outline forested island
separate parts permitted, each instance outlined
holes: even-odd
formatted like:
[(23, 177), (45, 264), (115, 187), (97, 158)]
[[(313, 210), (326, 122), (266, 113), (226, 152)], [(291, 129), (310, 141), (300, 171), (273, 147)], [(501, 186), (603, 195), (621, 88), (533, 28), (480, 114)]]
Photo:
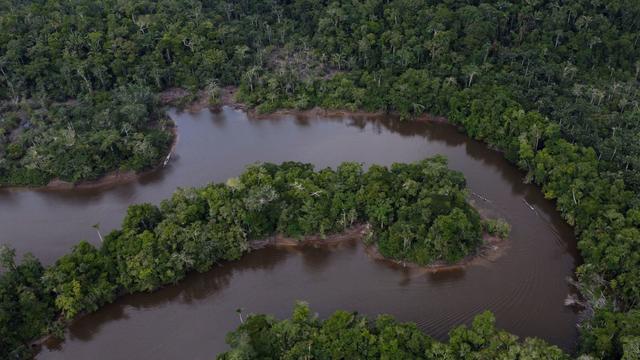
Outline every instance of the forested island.
[(304, 109), (319, 108), (395, 112), (408, 121), (424, 112), (444, 116), (472, 136), (500, 150), (526, 173), (525, 179), (541, 186), (546, 197), (554, 200), (567, 222), (575, 228), (584, 262), (575, 270), (585, 321), (580, 324), (581, 338), (579, 353), (601, 358), (634, 358), (640, 345), (640, 203), (640, 111), (638, 94), (640, 70), (640, 2), (632, 0), (597, 2), (582, 0), (568, 2), (546, 1), (414, 1), (410, 0), (345, 2), (329, 1), (186, 1), (176, 0), (128, 2), (112, 1), (0, 1), (0, 185), (42, 185), (55, 178), (73, 182), (92, 179), (118, 169), (142, 170), (160, 161), (170, 145), (171, 133), (155, 95), (177, 85), (195, 94), (204, 89), (212, 105), (219, 104), (222, 86), (238, 86), (237, 99), (263, 113), (282, 108)]
[(153, 290), (181, 279), (190, 271), (204, 272), (220, 262), (237, 259), (254, 247), (255, 242), (277, 234), (301, 240), (310, 235), (324, 236), (345, 231), (359, 224), (367, 224), (363, 240), (376, 247), (384, 257), (424, 265), (440, 261), (453, 263), (477, 251), (482, 242), (482, 229), (495, 235), (507, 236), (508, 226), (499, 220), (483, 219), (468, 202), (464, 178), (461, 173), (447, 169), (447, 160), (439, 156), (411, 164), (395, 164), (389, 168), (374, 165), (365, 171), (358, 163), (344, 163), (336, 169), (313, 170), (313, 165), (289, 162), (280, 165), (264, 164), (251, 166), (241, 175), (223, 184), (212, 184), (202, 188), (180, 189), (158, 206), (143, 204), (130, 206), (121, 228), (104, 236), (96, 229), (103, 242), (99, 249), (84, 241), (49, 268), (44, 268), (37, 259), (28, 255), (18, 264), (15, 259), (15, 253), (5, 246), (1, 253), (3, 275), (0, 279), (0, 347), (9, 359), (29, 354), (29, 342), (48, 333), (59, 334), (66, 322), (81, 314), (94, 311), (122, 294)]

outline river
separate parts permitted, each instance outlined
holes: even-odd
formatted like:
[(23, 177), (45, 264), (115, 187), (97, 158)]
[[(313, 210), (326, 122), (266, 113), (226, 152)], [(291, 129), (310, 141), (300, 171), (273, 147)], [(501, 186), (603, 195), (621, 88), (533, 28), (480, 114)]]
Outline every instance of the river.
[(203, 111), (193, 114), (170, 110), (169, 114), (177, 124), (179, 136), (174, 155), (166, 168), (147, 174), (132, 182), (97, 189), (67, 190), (0, 190), (0, 243), (10, 244), (21, 254), (30, 251), (48, 265), (67, 251), (82, 238), (98, 245), (99, 239), (92, 225), (98, 223), (104, 233), (120, 225), (128, 205), (144, 202), (159, 203), (178, 187), (201, 186), (212, 181), (219, 182), (240, 174), (247, 164), (259, 161), (279, 162), (291, 160), (313, 163), (319, 168), (336, 165), (344, 161), (384, 164), (415, 161), (437, 154), (446, 155), (451, 168), (463, 172), (475, 197), (474, 201), (492, 215), (505, 218), (512, 226), (509, 245), (502, 257), (460, 270), (431, 273), (405, 269), (369, 258), (358, 240), (330, 247), (270, 248), (261, 250), (202, 274), (192, 274), (179, 284), (151, 293), (128, 295), (94, 313), (75, 321), (67, 332), (65, 341), (48, 344), (37, 357), (41, 359), (176, 359), (210, 359), (227, 348), (224, 341), (225, 334), (240, 324), (235, 309), (242, 308), (247, 313), (269, 313), (281, 318), (288, 316), (296, 300), (306, 300), (322, 318), (337, 309), (355, 310), (368, 315), (388, 313), (403, 321), (413, 321), (430, 335), (443, 340), (453, 326), (470, 322), (474, 315), (486, 309), (494, 311), (499, 326), (520, 336), (537, 336), (571, 351), (577, 340), (577, 314), (562, 304), (570, 289), (566, 281), (579, 262), (572, 230), (537, 187), (521, 183), (524, 175), (497, 153), (446, 124), (398, 121), (385, 117), (357, 117), (283, 116), (267, 119), (251, 119), (243, 112), (226, 107), (220, 112)]

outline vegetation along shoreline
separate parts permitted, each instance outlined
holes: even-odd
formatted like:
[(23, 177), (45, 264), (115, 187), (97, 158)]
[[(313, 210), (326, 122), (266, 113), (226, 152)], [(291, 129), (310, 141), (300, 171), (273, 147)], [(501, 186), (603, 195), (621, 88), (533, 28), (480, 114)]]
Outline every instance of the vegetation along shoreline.
[[(43, 186), (55, 178), (73, 183), (96, 178), (115, 169), (141, 171), (161, 162), (171, 143), (170, 127), (155, 94), (182, 86), (195, 101), (201, 88), (214, 107), (224, 103), (224, 87), (237, 85), (236, 100), (261, 115), (281, 109), (339, 109), (396, 112), (406, 121), (426, 113), (441, 115), (470, 136), (498, 150), (526, 174), (525, 181), (537, 184), (575, 231), (583, 261), (574, 271), (584, 320), (579, 323), (580, 343), (575, 356), (590, 359), (631, 359), (640, 357), (640, 96), (640, 3), (636, 0), (604, 1), (376, 1), (203, 1), (169, 0), (135, 2), (46, 0), (17, 2), (0, 0), (0, 184), (14, 186)], [(69, 314), (97, 306), (85, 298), (108, 299), (114, 294), (111, 275), (125, 289), (146, 289), (157, 284), (151, 275), (169, 280), (176, 272), (154, 274), (121, 254), (145, 253), (136, 259), (168, 261), (152, 247), (137, 246), (154, 242), (147, 217), (142, 225), (132, 222), (130, 229), (109, 240), (122, 248), (104, 249), (117, 258), (103, 257), (100, 251), (82, 244), (45, 278), (62, 295), (91, 290), (91, 295), (61, 297), (55, 304)], [(37, 285), (45, 271), (30, 259), (2, 278), (3, 298), (11, 317), (0, 322), (0, 339), (3, 348), (23, 345), (13, 339), (34, 339), (48, 328), (37, 319), (51, 319), (50, 293)], [(257, 341), (236, 353), (249, 356), (252, 349), (268, 357), (287, 353), (301, 358), (310, 341), (326, 345), (316, 349), (319, 357), (354, 352), (326, 331), (333, 325), (363, 324), (361, 318), (340, 314), (328, 325), (303, 315), (298, 322), (280, 324), (309, 330), (310, 336), (286, 343), (274, 341), (282, 333), (270, 330), (275, 321), (257, 317), (251, 324), (267, 343), (281, 346), (264, 350)], [(455, 338), (453, 358), (474, 352), (488, 358), (499, 357), (484, 346), (489, 343), (494, 349), (513, 342), (509, 336), (482, 337), (482, 320), (477, 330)], [(413, 224), (394, 227), (393, 236), (403, 241), (380, 242), (379, 250), (387, 255), (411, 249), (393, 245), (409, 243)], [(404, 327), (388, 326), (385, 318), (380, 325), (357, 328), (379, 340), (387, 329), (398, 340)], [(446, 350), (416, 341), (416, 351), (432, 358)], [(85, 260), (94, 265), (78, 278), (72, 269)], [(439, 231), (463, 216), (458, 212), (435, 228)], [(115, 274), (97, 276), (114, 263), (121, 267)], [(373, 358), (379, 353), (371, 343), (361, 343)], [(422, 259), (429, 253), (418, 251), (407, 255)], [(245, 235), (233, 226), (232, 240)], [(140, 242), (117, 240), (129, 236), (140, 237)], [(167, 224), (166, 233), (179, 230)], [(463, 231), (463, 240), (475, 227)], [(176, 214), (174, 223), (185, 220)], [(258, 227), (265, 223), (252, 219)]]
[[(130, 205), (121, 228), (106, 235), (102, 244), (97, 248), (84, 241), (50, 267), (45, 268), (33, 257), (27, 254), (19, 264), (15, 259), (15, 252), (5, 247), (2, 251), (3, 280), (9, 288), (28, 286), (33, 302), (26, 304), (17, 303), (11, 311), (15, 323), (30, 331), (14, 334), (6, 339), (19, 347), (38, 333), (49, 332), (59, 336), (67, 322), (84, 313), (91, 312), (127, 293), (150, 291), (178, 281), (192, 271), (202, 272), (223, 261), (237, 259), (250, 250), (269, 244), (323, 243), (342, 240), (357, 235), (386, 258), (423, 265), (464, 262), (483, 244), (483, 232), (506, 237), (510, 227), (501, 220), (483, 219), (467, 200), (468, 194), (462, 174), (448, 169), (446, 158), (437, 156), (412, 164), (394, 164), (390, 168), (374, 165), (365, 171), (357, 163), (344, 163), (335, 169), (314, 170), (312, 165), (290, 162), (279, 165), (269, 164), (253, 165), (237, 178), (229, 179), (226, 184), (211, 184), (202, 188), (180, 189), (158, 206), (147, 204)], [(25, 320), (24, 316), (35, 311), (40, 315), (35, 320)]]

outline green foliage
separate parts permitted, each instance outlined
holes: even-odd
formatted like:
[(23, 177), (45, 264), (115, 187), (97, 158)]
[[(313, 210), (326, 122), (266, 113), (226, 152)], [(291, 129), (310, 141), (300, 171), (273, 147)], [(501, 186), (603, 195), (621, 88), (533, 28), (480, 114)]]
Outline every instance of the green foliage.
[(614, 312), (609, 310), (601, 309), (596, 312), (594, 317), (588, 322), (584, 324), (581, 329), (582, 337), (582, 349), (585, 353), (589, 353), (599, 358), (612, 359), (630, 359), (637, 358), (633, 356), (638, 354), (638, 339), (640, 336), (640, 311), (636, 310), (632, 310), (627, 313)]
[(503, 219), (486, 219), (482, 221), (483, 230), (492, 236), (496, 236), (502, 239), (506, 239), (508, 237), (511, 230), (511, 226)]
[[(94, 179), (112, 170), (128, 170), (141, 171), (157, 164), (168, 150), (173, 136), (166, 115), (162, 114), (155, 96), (146, 88), (131, 86), (115, 89), (113, 93), (84, 96), (76, 103), (55, 104), (46, 108), (28, 101), (12, 106), (9, 113), (3, 113), (2, 117), (14, 114), (24, 119), (17, 123), (7, 124), (10, 136), (0, 136), (0, 159), (4, 160), (0, 166), (0, 185), (44, 185), (55, 178), (71, 182)], [(6, 144), (6, 151), (2, 151), (3, 144)]]
[(528, 338), (519, 343), (516, 336), (495, 328), (495, 317), (487, 311), (475, 317), (471, 327), (460, 326), (451, 331), (448, 347), (438, 349), (438, 353), (445, 351), (445, 358), (458, 359), (458, 358), (473, 359), (546, 359), (554, 360), (569, 359), (569, 357), (558, 348), (547, 344), (543, 341), (535, 338)]
[(89, 243), (83, 241), (76, 245), (71, 253), (60, 258), (53, 267), (46, 270), (44, 277), (44, 283), (47, 289), (55, 295), (55, 306), (65, 317), (70, 319), (81, 313), (95, 311), (102, 305), (115, 299), (117, 286), (112, 282), (112, 267), (109, 259)]
[(394, 164), (390, 170), (379, 166), (372, 166), (363, 178), (364, 186), (358, 193), (357, 199), (365, 213), (369, 223), (373, 225), (373, 237), (382, 255), (389, 258), (409, 261), (424, 265), (439, 260), (454, 262), (471, 253), (481, 243), (481, 233), (480, 218), (476, 211), (466, 202), (465, 181), (460, 173), (450, 171), (446, 166), (446, 159), (439, 156), (414, 164)]
[[(252, 165), (238, 177), (223, 184), (211, 184), (199, 189), (178, 189), (171, 198), (162, 201), (159, 207), (151, 204), (137, 204), (129, 207), (121, 228), (108, 234), (98, 249), (86, 242), (80, 242), (71, 253), (62, 257), (51, 267), (45, 270), (30, 256), (21, 265), (15, 266), (12, 252), (3, 251), (1, 259), (8, 272), (0, 277), (0, 330), (4, 334), (17, 329), (2, 346), (19, 351), (31, 339), (46, 332), (51, 326), (54, 315), (67, 319), (95, 310), (124, 293), (151, 291), (184, 278), (191, 271), (208, 271), (214, 264), (235, 259), (250, 250), (250, 243), (278, 233), (295, 238), (318, 234), (325, 235), (341, 231), (358, 223), (370, 223), (373, 239), (388, 257), (427, 264), (438, 259), (455, 260), (473, 251), (480, 240), (481, 227), (478, 213), (466, 202), (464, 177), (458, 172), (448, 170), (444, 157), (435, 157), (411, 164), (394, 164), (390, 169), (375, 165), (365, 172), (358, 163), (343, 163), (336, 170), (326, 169), (315, 171), (312, 164), (293, 163)], [(357, 338), (358, 345), (329, 331), (321, 337), (327, 343), (345, 341), (337, 350), (357, 354), (360, 347), (368, 344), (368, 338)], [(262, 346), (275, 346), (257, 330), (251, 335), (254, 342), (263, 342)], [(335, 318), (335, 327), (341, 327), (350, 315), (345, 314)], [(438, 234), (429, 238), (430, 228)], [(333, 353), (327, 352), (322, 357), (331, 357)], [(415, 239), (407, 244), (406, 238)]]
[(433, 253), (438, 254), (448, 261), (452, 262), (460, 259), (469, 253), (471, 249), (478, 245), (481, 233), (481, 229), (479, 225), (479, 216), (476, 215), (474, 220), (470, 220), (462, 210), (457, 208), (447, 215), (441, 215), (436, 218), (429, 232), (429, 238), (433, 240)]
[[(633, 0), (594, 3), (586, 0), (558, 3), (546, 1), (526, 2), (420, 1), (314, 2), (299, 0), (275, 4), (266, 0), (237, 3), (224, 1), (192, 2), (184, 0), (141, 1), (133, 5), (113, 0), (99, 2), (99, 6), (87, 1), (49, 1), (3, 3), (0, 21), (0, 97), (8, 104), (26, 100), (44, 103), (87, 98), (97, 102), (118, 96), (124, 84), (135, 84), (157, 92), (177, 85), (190, 89), (205, 89), (214, 104), (218, 104), (221, 86), (240, 85), (239, 99), (265, 113), (284, 107), (303, 109), (313, 107), (398, 111), (404, 119), (426, 112), (454, 116), (457, 110), (450, 100), (461, 95), (466, 103), (493, 113), (467, 130), (475, 137), (502, 137), (512, 144), (500, 148), (507, 152), (521, 152), (525, 162), (531, 146), (538, 147), (541, 127), (533, 128), (522, 139), (509, 133), (490, 133), (496, 123), (510, 122), (502, 116), (507, 107), (539, 112), (570, 140), (595, 149), (606, 171), (618, 171), (636, 190), (640, 186), (639, 95), (640, 64), (639, 27), (640, 6)], [(73, 174), (45, 168), (46, 174), (73, 180), (91, 178), (124, 164), (135, 169), (146, 166), (155, 152), (148, 150), (139, 161), (126, 159), (135, 155), (132, 149), (122, 150), (118, 164), (90, 170), (82, 170), (81, 145), (72, 159), (79, 163)], [(0, 154), (11, 160), (30, 155), (25, 140), (15, 144), (11, 130), (24, 126), (24, 117), (2, 108)], [(2, 181), (9, 184), (43, 182), (37, 174), (18, 173)], [(40, 130), (53, 125), (61, 133), (70, 121), (48, 121)], [(91, 134), (75, 129), (78, 142), (88, 142)], [(102, 121), (85, 115), (88, 124), (99, 129)], [(153, 127), (148, 125), (136, 132), (151, 136)], [(111, 104), (110, 109), (130, 108), (127, 104)], [(501, 106), (483, 100), (486, 96), (499, 100)], [(28, 121), (34, 124), (41, 115), (29, 114)], [(94, 160), (108, 158), (107, 152), (98, 152)], [(162, 154), (163, 147), (155, 143), (152, 148)], [(141, 112), (126, 112), (142, 120)], [(46, 157), (26, 160), (47, 162)], [(116, 134), (121, 140), (131, 135)]]
[(25, 256), (20, 264), (15, 263), (15, 252), (3, 246), (0, 250), (0, 305), (0, 350), (1, 358), (28, 358), (31, 354), (30, 341), (44, 334), (54, 321), (55, 310), (53, 305), (54, 297), (45, 287), (41, 280), (44, 270), (39, 261), (29, 254)]
[[(452, 99), (456, 112), (451, 119), (465, 128), (471, 134), (504, 151), (506, 156), (528, 172), (527, 179), (541, 185), (546, 198), (555, 200), (559, 211), (569, 224), (574, 226), (579, 239), (578, 246), (586, 262), (578, 268), (577, 272), (587, 298), (587, 308), (618, 314), (622, 319), (630, 315), (629, 310), (637, 309), (640, 292), (640, 258), (637, 254), (640, 249), (639, 212), (640, 204), (636, 195), (626, 188), (623, 176), (602, 170), (595, 149), (571, 143), (561, 138), (556, 125), (535, 113), (530, 113), (515, 109), (510, 105), (505, 107), (499, 97), (477, 93), (478, 99), (469, 103), (463, 98)], [(588, 322), (595, 321), (597, 325), (585, 325), (582, 332), (585, 352), (591, 353), (600, 358), (618, 358), (622, 355), (620, 329), (614, 327), (622, 322), (609, 322), (607, 336), (598, 335), (601, 321), (597, 317)], [(508, 121), (495, 121), (491, 124), (492, 119), (508, 119)], [(591, 294), (603, 294), (598, 297)], [(501, 93), (500, 89), (492, 88)]]
[(451, 331), (449, 343), (440, 343), (423, 334), (413, 323), (399, 323), (387, 315), (381, 315), (373, 322), (358, 314), (339, 310), (323, 321), (311, 315), (311, 311), (305, 303), (297, 303), (291, 318), (279, 321), (270, 316), (260, 315), (252, 315), (234, 331), (227, 335), (227, 341), (231, 348), (228, 352), (218, 355), (217, 359), (299, 359), (303, 358), (324, 359), (495, 359), (543, 359), (564, 360), (570, 358), (558, 348), (547, 344), (541, 340), (528, 338), (519, 342), (517, 337), (495, 328), (495, 320), (492, 314), (488, 312), (478, 315), (474, 320), (471, 328), (461, 326)]
[[(582, 282), (594, 287), (590, 292), (604, 295), (604, 302), (591, 305), (624, 317), (640, 306), (640, 207), (636, 193), (640, 188), (640, 35), (640, 2), (633, 0), (609, 1), (410, 1), (314, 2), (310, 1), (190, 2), (181, 0), (143, 1), (134, 4), (116, 1), (50, 1), (0, 3), (0, 185), (45, 184), (54, 177), (72, 181), (90, 179), (117, 168), (139, 170), (158, 162), (170, 141), (170, 135), (148, 93), (176, 86), (199, 90), (212, 84), (239, 85), (238, 99), (264, 113), (285, 107), (316, 107), (395, 111), (405, 120), (426, 111), (446, 116), (472, 136), (500, 150), (527, 173), (526, 179), (542, 186), (546, 197), (554, 199), (567, 222), (575, 227), (584, 263), (577, 271)], [(385, 170), (373, 168), (365, 175), (372, 180), (356, 192), (333, 190), (313, 196), (296, 189), (283, 189), (277, 181), (262, 183), (270, 170), (259, 170), (249, 193), (223, 188), (208, 191), (207, 204), (220, 203), (224, 210), (207, 210), (220, 220), (191, 224), (194, 234), (225, 233), (220, 238), (198, 237), (217, 257), (236, 258), (245, 250), (247, 239), (267, 235), (273, 228), (291, 236), (332, 232), (365, 217), (374, 225), (373, 241), (389, 256), (425, 263), (438, 258), (431, 250), (434, 245), (455, 259), (474, 243), (464, 244), (476, 229), (474, 217), (459, 204), (465, 216), (449, 214), (455, 199), (411, 192), (411, 181), (400, 199), (423, 200), (431, 213), (418, 211), (412, 202), (396, 205), (386, 198), (401, 188)], [(149, 289), (184, 272), (137, 271), (165, 252), (162, 238), (155, 229), (145, 234), (125, 231), (118, 236), (137, 260), (119, 259), (118, 266), (135, 272), (115, 277), (140, 289)], [(632, 352), (636, 340), (611, 330), (612, 344), (584, 347), (602, 358), (621, 356), (621, 346)], [(205, 269), (213, 261), (188, 257), (185, 263)], [(321, 185), (305, 178), (298, 185), (315, 192)], [(162, 226), (169, 235), (182, 220)], [(465, 241), (451, 244), (446, 239), (456, 233)], [(50, 103), (76, 98), (78, 105)], [(135, 83), (133, 95), (121, 87)], [(216, 86), (208, 94), (216, 101)], [(417, 244), (416, 239), (428, 239), (429, 244)], [(411, 221), (415, 218), (426, 220), (426, 225)], [(465, 218), (471, 225), (453, 223)], [(245, 194), (227, 198), (227, 192)], [(284, 200), (292, 206), (277, 208)]]

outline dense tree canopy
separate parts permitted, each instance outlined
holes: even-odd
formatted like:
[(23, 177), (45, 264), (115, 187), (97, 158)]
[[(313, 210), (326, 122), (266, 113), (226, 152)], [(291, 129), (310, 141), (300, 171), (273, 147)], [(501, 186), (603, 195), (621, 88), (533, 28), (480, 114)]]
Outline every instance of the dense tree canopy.
[(7, 247), (0, 247), (0, 269), (5, 270), (0, 276), (0, 353), (3, 359), (20, 358), (29, 354), (29, 347), (26, 341), (34, 339), (41, 335), (44, 331), (48, 331), (55, 312), (52, 295), (46, 288), (41, 280), (44, 270), (39, 261), (29, 254), (18, 265), (15, 261), (15, 252)]
[(92, 312), (124, 293), (154, 290), (163, 285), (177, 282), (193, 270), (202, 272), (223, 261), (236, 259), (251, 249), (251, 242), (278, 234), (297, 239), (316, 234), (322, 236), (343, 231), (356, 224), (367, 224), (367, 240), (389, 258), (426, 264), (438, 261), (455, 261), (474, 252), (481, 242), (482, 223), (477, 212), (466, 201), (465, 180), (461, 173), (449, 170), (444, 157), (435, 157), (411, 164), (394, 164), (389, 168), (373, 165), (366, 172), (358, 163), (344, 163), (336, 169), (313, 170), (313, 165), (289, 162), (279, 165), (269, 164), (253, 165), (237, 178), (230, 179), (226, 184), (213, 184), (197, 189), (180, 189), (158, 206), (147, 204), (133, 205), (129, 207), (121, 228), (108, 234), (99, 248), (83, 241), (46, 270), (32, 256), (27, 256), (20, 265), (15, 264), (13, 251), (4, 248), (1, 259), (4, 272), (0, 276), (0, 348), (3, 354), (26, 353), (28, 342), (82, 313)]
[[(241, 85), (240, 99), (266, 112), (281, 107), (306, 108), (317, 105), (324, 107), (398, 111), (406, 118), (426, 111), (447, 116), (461, 99), (468, 101), (501, 98), (504, 108), (514, 106), (548, 116), (565, 138), (594, 148), (604, 170), (620, 172), (629, 184), (640, 190), (640, 143), (638, 82), (640, 74), (640, 5), (634, 0), (600, 2), (580, 1), (421, 1), (412, 0), (320, 1), (231, 0), (93, 1), (30, 1), (4, 0), (0, 2), (0, 98), (15, 105), (32, 98), (45, 103), (121, 91), (120, 87), (134, 84), (158, 91), (174, 86), (215, 90), (222, 85)], [(26, 152), (25, 141), (14, 129), (29, 129), (31, 113), (18, 122), (3, 114), (0, 153), (5, 159)], [(115, 137), (130, 137), (117, 127)], [(491, 122), (503, 122), (498, 115)], [(64, 130), (68, 122), (61, 121)]]
[(307, 305), (298, 303), (290, 319), (278, 321), (272, 317), (263, 315), (251, 315), (236, 330), (227, 335), (227, 341), (231, 347), (229, 351), (218, 356), (219, 360), (236, 359), (430, 359), (436, 360), (473, 359), (514, 359), (531, 360), (536, 359), (559, 360), (570, 358), (558, 348), (547, 344), (537, 339), (528, 338), (519, 342), (517, 337), (495, 328), (495, 319), (489, 311), (476, 316), (471, 327), (461, 326), (450, 331), (449, 343), (442, 343), (428, 337), (412, 323), (399, 323), (389, 315), (379, 315), (374, 322), (356, 313), (337, 311), (325, 320), (318, 319)]
[[(126, 88), (151, 94), (174, 86), (208, 90), (215, 101), (221, 85), (239, 85), (238, 99), (265, 112), (284, 107), (303, 109), (314, 107), (396, 111), (406, 120), (425, 112), (446, 116), (473, 136), (503, 151), (506, 157), (527, 172), (526, 179), (541, 185), (546, 196), (555, 200), (564, 217), (576, 230), (584, 263), (577, 271), (588, 320), (581, 325), (584, 340), (581, 351), (598, 357), (617, 358), (637, 347), (640, 324), (631, 320), (640, 305), (640, 120), (640, 3), (636, 0), (594, 1), (549, 1), (391, 0), (336, 1), (216, 0), (106, 1), (0, 0), (0, 184), (41, 184), (54, 177), (75, 181), (94, 177), (114, 168), (142, 169), (155, 162), (166, 149), (169, 136), (153, 103), (118, 99)], [(426, 228), (412, 222), (413, 208), (397, 214), (398, 223), (390, 224), (388, 205), (371, 200), (366, 213), (384, 230), (378, 237), (381, 251), (418, 261), (433, 258), (433, 249), (439, 249), (456, 259), (469, 247), (437, 240), (424, 249), (400, 246), (417, 240), (406, 234), (416, 232), (436, 240), (454, 233), (462, 239), (473, 239), (473, 228), (448, 226), (469, 215), (453, 211)], [(117, 263), (132, 270), (131, 286), (144, 289), (172, 274), (148, 274), (136, 268), (163, 254), (153, 246), (151, 234), (135, 234), (149, 246), (129, 249), (146, 253), (134, 262)], [(249, 195), (243, 215), (253, 228), (251, 235), (264, 234), (277, 220), (260, 216), (265, 201), (276, 195), (269, 187), (257, 187)], [(330, 230), (331, 220), (314, 218), (314, 208), (328, 206), (319, 200), (300, 204), (318, 232)], [(310, 225), (286, 221), (289, 234), (305, 234)], [(240, 222), (229, 227), (238, 239), (248, 236)], [(388, 184), (368, 190), (384, 193), (396, 186)], [(240, 251), (232, 246), (217, 250), (229, 256)]]
[(171, 124), (160, 109), (155, 95), (142, 86), (120, 87), (117, 91), (83, 96), (76, 102), (51, 104), (27, 101), (17, 104), (5, 104), (5, 111), (0, 116), (0, 185), (44, 185), (54, 178), (70, 182), (94, 179), (112, 170), (130, 170), (139, 171), (157, 164), (166, 154), (172, 141)]

